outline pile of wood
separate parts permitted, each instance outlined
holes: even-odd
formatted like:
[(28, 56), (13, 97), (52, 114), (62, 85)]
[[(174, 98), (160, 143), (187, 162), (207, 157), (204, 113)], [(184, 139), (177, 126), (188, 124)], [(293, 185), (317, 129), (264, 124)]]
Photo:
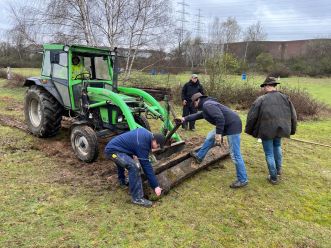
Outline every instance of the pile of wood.
[(150, 87), (136, 86), (134, 87), (143, 90), (151, 95), (158, 101), (163, 101), (165, 96), (166, 95), (167, 95), (169, 100), (172, 100), (172, 93), (170, 88), (162, 87)]

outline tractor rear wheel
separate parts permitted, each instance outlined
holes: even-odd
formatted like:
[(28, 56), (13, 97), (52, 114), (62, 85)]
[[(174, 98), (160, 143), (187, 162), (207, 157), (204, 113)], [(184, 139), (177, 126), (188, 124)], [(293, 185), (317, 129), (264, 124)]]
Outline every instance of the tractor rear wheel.
[(71, 144), (75, 154), (79, 159), (87, 163), (90, 163), (96, 160), (98, 156), (99, 151), (98, 146), (98, 141), (97, 136), (94, 130), (90, 127), (86, 125), (79, 125), (72, 128), (70, 140), (71, 138)]
[(57, 134), (61, 126), (63, 108), (59, 102), (48, 92), (44, 89), (33, 84), (26, 92), (24, 108), (25, 118), (29, 131), (34, 135), (38, 137), (49, 137), (53, 136)]
[(146, 129), (150, 131), (151, 131), (150, 125), (146, 117), (142, 115), (137, 116), (139, 115), (135, 116), (134, 117), (134, 118), (136, 122), (137, 123)]

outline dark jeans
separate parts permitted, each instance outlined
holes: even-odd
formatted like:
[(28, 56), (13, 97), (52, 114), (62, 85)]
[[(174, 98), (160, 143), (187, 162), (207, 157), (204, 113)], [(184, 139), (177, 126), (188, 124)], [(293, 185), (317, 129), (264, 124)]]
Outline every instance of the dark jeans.
[(275, 138), (273, 139), (262, 139), (262, 143), (269, 172), (270, 176), (272, 180), (277, 180), (277, 172), (281, 171), (282, 161), (282, 155), (281, 142), (281, 138)]
[[(183, 117), (188, 116), (188, 115), (196, 113), (198, 111), (192, 106), (191, 102), (187, 102), (186, 105), (183, 106)], [(195, 128), (195, 121), (191, 121), (188, 123), (183, 123), (182, 127), (186, 129), (187, 127), (188, 125), (190, 130)]]
[[(125, 169), (129, 170), (128, 171), (129, 179), (129, 189), (131, 194), (132, 200), (137, 200), (143, 198), (143, 190), (142, 181), (140, 173), (140, 169), (139, 167), (133, 159), (128, 155), (124, 153), (115, 153), (124, 163), (123, 162), (121, 166), (120, 164), (115, 162), (117, 164), (118, 172), (118, 177), (119, 181), (124, 182), (125, 182)], [(124, 164), (125, 168), (123, 166)]]

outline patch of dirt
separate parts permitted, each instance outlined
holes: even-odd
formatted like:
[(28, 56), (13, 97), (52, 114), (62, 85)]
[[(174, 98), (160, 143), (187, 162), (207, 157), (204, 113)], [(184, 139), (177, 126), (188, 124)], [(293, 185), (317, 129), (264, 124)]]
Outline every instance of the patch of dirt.
[[(115, 164), (104, 157), (103, 152), (105, 146), (111, 137), (99, 139), (99, 156), (96, 162), (88, 164), (77, 159), (72, 149), (70, 141), (70, 136), (68, 128), (71, 122), (70, 118), (64, 118), (62, 123), (63, 127), (59, 135), (53, 138), (44, 139), (38, 138), (31, 149), (42, 151), (46, 156), (54, 158), (58, 161), (58, 165), (60, 170), (54, 177), (53, 182), (74, 185), (83, 185), (97, 189), (103, 189), (107, 188), (107, 190), (117, 187), (117, 170)], [(185, 148), (179, 153), (175, 154), (170, 157), (165, 159), (164, 161), (168, 161), (172, 159), (187, 153), (193, 149), (199, 146), (203, 143), (205, 137), (198, 136), (192, 138), (186, 142)], [(26, 124), (9, 116), (0, 115), (0, 124), (17, 128), (25, 132), (29, 132)]]
[(8, 103), (9, 106), (7, 106), (6, 105), (5, 110), (10, 111), (15, 111), (22, 112), (24, 108), (24, 107), (21, 101), (19, 101), (11, 97), (5, 96), (4, 97), (0, 97), (1, 102), (5, 102)]
[(2, 124), (2, 125), (16, 128), (28, 133), (29, 133), (28, 128), (26, 124), (20, 121), (15, 119), (12, 117), (4, 115), (0, 115), (0, 124)]

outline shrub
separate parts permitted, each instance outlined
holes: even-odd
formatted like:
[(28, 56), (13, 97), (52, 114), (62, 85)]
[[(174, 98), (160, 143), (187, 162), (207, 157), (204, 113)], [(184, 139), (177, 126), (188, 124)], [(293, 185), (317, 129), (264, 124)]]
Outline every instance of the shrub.
[(268, 76), (273, 77), (279, 78), (278, 77), (284, 78), (288, 78), (290, 76), (290, 72), (288, 68), (285, 65), (277, 63), (278, 64), (275, 64), (273, 69), (272, 70), (268, 75)]
[(314, 119), (318, 118), (321, 113), (328, 110), (326, 106), (322, 103), (319, 102), (312, 98), (310, 94), (306, 91), (302, 89), (298, 88), (290, 88), (282, 87), (280, 91), (289, 96), (296, 110), (297, 114), (298, 120), (303, 120), (312, 118)]
[[(15, 73), (11, 73), (12, 78), (9, 80), (7, 80), (6, 87), (13, 88), (18, 87), (22, 87), (25, 81), (25, 77), (20, 74)], [(4, 69), (0, 70), (0, 78), (7, 79), (7, 74), (6, 70), (2, 70)]]
[(272, 55), (269, 53), (264, 53), (264, 52), (260, 54), (256, 57), (256, 64), (259, 70), (263, 71), (264, 72), (270, 72), (272, 70), (274, 63), (274, 61)]

